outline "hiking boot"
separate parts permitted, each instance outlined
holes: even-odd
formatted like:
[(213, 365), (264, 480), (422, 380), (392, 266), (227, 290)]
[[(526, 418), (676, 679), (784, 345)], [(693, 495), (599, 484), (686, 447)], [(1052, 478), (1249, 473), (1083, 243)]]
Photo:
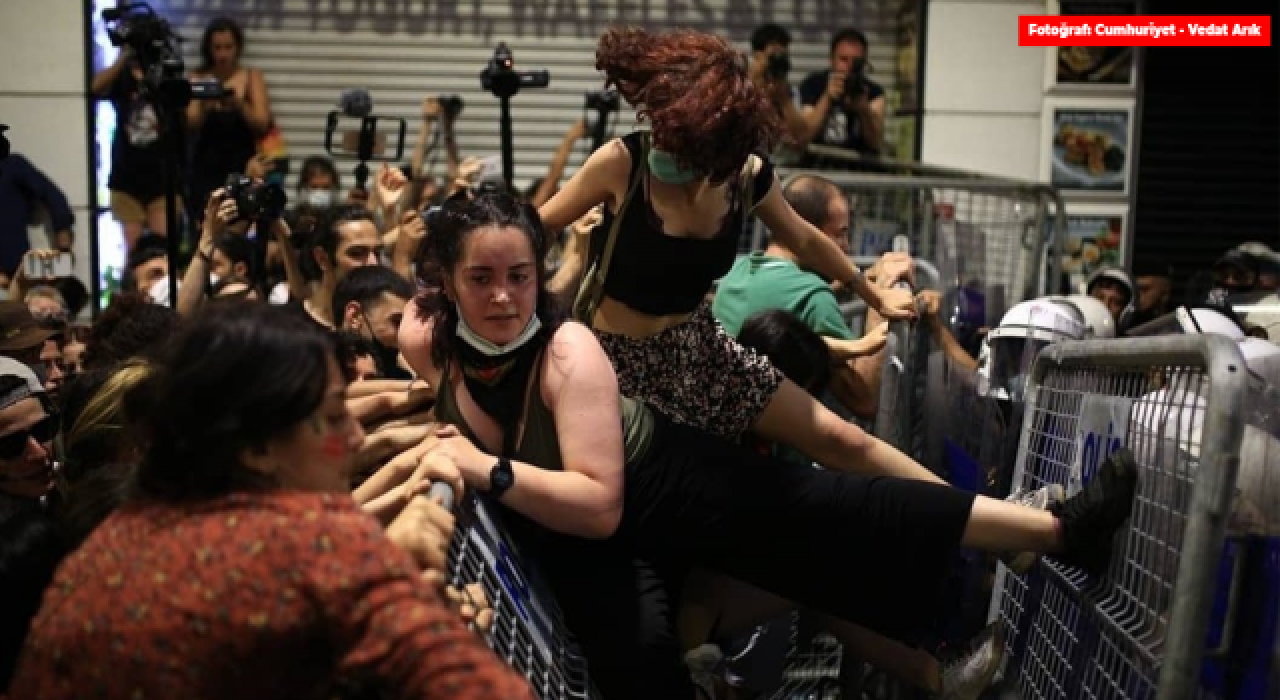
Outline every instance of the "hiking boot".
[[(1008, 502), (1040, 510), (1048, 510), (1053, 506), (1066, 500), (1065, 488), (1060, 484), (1053, 483), (1034, 490), (1019, 490), (1004, 499)], [(1038, 562), (1039, 554), (1034, 552), (1003, 553), (1000, 558), (1007, 567), (1018, 575), (1024, 575)]]
[(1110, 562), (1115, 533), (1130, 516), (1138, 482), (1138, 467), (1132, 452), (1125, 447), (1111, 454), (1104, 462), (1095, 476), (1077, 495), (1063, 502), (1049, 505), (1049, 511), (1059, 518), (1062, 542), (1061, 551), (1053, 556), (1061, 562), (1081, 569), (1095, 577), (1105, 573)]
[(937, 697), (943, 700), (977, 700), (991, 683), (1004, 658), (1006, 634), (1002, 620), (998, 620), (986, 628), (969, 643), (968, 648), (955, 657), (945, 661), (940, 659), (940, 691)]

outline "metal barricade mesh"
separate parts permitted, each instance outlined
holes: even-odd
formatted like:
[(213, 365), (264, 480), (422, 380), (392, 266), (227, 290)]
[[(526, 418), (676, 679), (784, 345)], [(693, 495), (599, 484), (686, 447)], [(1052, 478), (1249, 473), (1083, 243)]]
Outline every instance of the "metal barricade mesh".
[(846, 662), (842, 645), (827, 633), (813, 634), (812, 625), (803, 624), (804, 614), (794, 610), (791, 615), (791, 639), (781, 686), (769, 695), (770, 700), (822, 700), (839, 697), (839, 684), (842, 666)]
[[(852, 216), (851, 233), (852, 252), (856, 256), (877, 256), (888, 250), (895, 235), (908, 236), (911, 254), (935, 265), (940, 273), (943, 292), (970, 288), (980, 299), (982, 319), (974, 319), (978, 325), (993, 325), (1008, 308), (1019, 301), (1041, 295), (1046, 287), (1046, 262), (1052, 268), (1055, 261), (1046, 259), (1046, 247), (1065, 224), (1057, 192), (1045, 185), (917, 164), (881, 162), (873, 168), (854, 153), (821, 147), (821, 168), (784, 170), (783, 178), (811, 172), (834, 182), (847, 195)], [(765, 236), (764, 226), (758, 226), (753, 236), (743, 241), (750, 249), (762, 249)]]
[(585, 661), (562, 620), (554, 599), (540, 583), (530, 564), (520, 561), (516, 544), (504, 531), (498, 519), (475, 496), (469, 496), (457, 508), (455, 534), (450, 544), (448, 561), (452, 585), (481, 582), (494, 612), (494, 623), (484, 636), (487, 643), (500, 658), (526, 677), (539, 700), (589, 700), (597, 698), (588, 678)]
[(1004, 680), (1022, 698), (1153, 698), (1194, 696), (1223, 537), (1221, 513), (1228, 505), (1241, 436), (1238, 420), (1245, 395), (1241, 381), (1239, 351), (1227, 340), (1183, 337), (1121, 341), (1095, 341), (1054, 345), (1042, 353), (1033, 370), (1013, 486), (1034, 489), (1050, 483), (1064, 484), (1072, 494), (1086, 484), (1110, 453), (1127, 445), (1138, 463), (1140, 483), (1128, 525), (1118, 534), (1108, 575), (1097, 579), (1048, 558), (1025, 577), (1001, 568), (991, 612), (1003, 618), (1009, 632)]

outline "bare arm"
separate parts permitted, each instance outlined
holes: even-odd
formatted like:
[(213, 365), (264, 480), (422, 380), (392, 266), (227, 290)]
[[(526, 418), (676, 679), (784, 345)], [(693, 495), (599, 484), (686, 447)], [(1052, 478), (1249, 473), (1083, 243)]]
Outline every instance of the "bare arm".
[(281, 261), (285, 271), (287, 284), (291, 297), (295, 299), (306, 299), (310, 294), (310, 289), (307, 281), (301, 269), (300, 262), (298, 258), (299, 252), (292, 242), (291, 237), (291, 231), (286, 222), (281, 218), (277, 218), (272, 226), (279, 248)]
[(106, 97), (109, 93), (111, 87), (126, 67), (130, 52), (127, 48), (119, 52), (116, 62), (94, 75), (91, 83), (90, 92), (95, 97)]
[[(406, 393), (414, 381), (406, 380), (372, 379), (351, 384), (348, 388), (348, 398), (360, 398), (375, 394), (386, 393)], [(426, 387), (424, 382), (415, 380), (419, 388)]]
[(824, 94), (815, 105), (808, 105), (803, 108), (803, 116), (805, 123), (805, 145), (815, 140), (822, 129), (828, 117), (832, 101), (828, 95)]
[(209, 263), (218, 237), (228, 224), (237, 218), (237, 208), (234, 200), (226, 198), (224, 190), (218, 188), (210, 196), (203, 219), (201, 236), (197, 245), (197, 253), (190, 261), (178, 292), (176, 311), (179, 315), (189, 316), (196, 312), (204, 299), (208, 283)]
[[(620, 139), (616, 139), (592, 154), (566, 185), (538, 210), (547, 231), (558, 231), (583, 217), (592, 207), (604, 203), (617, 211), (618, 188), (625, 188), (630, 176), (631, 156)], [(575, 290), (585, 270), (587, 241), (580, 241), (574, 235), (564, 252), (560, 267), (549, 282), (551, 292), (563, 297)]]
[[(514, 485), (501, 496), (501, 502), (554, 531), (585, 538), (605, 538), (616, 532), (622, 513), (624, 452), (618, 388), (611, 364), (591, 332), (578, 323), (568, 322), (559, 329), (545, 354), (541, 393), (554, 416), (563, 470), (554, 470), (513, 460)], [(435, 451), (457, 466), (463, 480), (472, 488), (487, 490), (491, 487), (490, 476), (497, 459), (451, 428), (439, 434), (441, 446)]]
[(249, 125), (255, 133), (260, 135), (266, 133), (270, 125), (271, 113), (269, 97), (263, 72), (250, 68), (246, 95), (248, 99), (241, 102), (244, 116)]
[(809, 144), (816, 133), (816, 129), (811, 129), (808, 121), (797, 107), (794, 101), (789, 97), (782, 101), (778, 106), (789, 134), (795, 147), (803, 148)]
[(446, 159), (448, 178), (448, 182), (454, 181), (459, 175), (462, 162), (456, 138), (454, 119), (449, 115), (443, 114), (440, 121), (441, 131), (446, 151)]
[(422, 121), (417, 142), (411, 162), (412, 177), (416, 180), (426, 174), (424, 166), (431, 142), (433, 127), (433, 123), (440, 113), (438, 99), (430, 97), (423, 100), (422, 109)]
[(569, 158), (577, 142), (585, 136), (586, 126), (585, 120), (579, 119), (568, 130), (552, 160), (546, 175), (532, 199), (532, 204), (536, 207), (541, 207), (549, 201), (558, 187)]
[(847, 285), (872, 308), (881, 308), (883, 301), (878, 290), (871, 286), (857, 268), (834, 241), (798, 215), (785, 200), (776, 179), (770, 189), (756, 209), (757, 214), (771, 232), (789, 249), (795, 252), (801, 265), (830, 279), (839, 280)]
[(886, 102), (884, 95), (869, 101), (865, 100), (859, 101), (856, 107), (865, 137), (865, 141), (877, 151), (883, 149), (884, 125), (885, 108)]
[(879, 371), (877, 366), (873, 371), (868, 371), (856, 361), (840, 365), (833, 373), (831, 385), (832, 393), (838, 401), (856, 416), (863, 419), (872, 419), (875, 415), (879, 390)]
[(940, 294), (935, 290), (925, 290), (918, 295), (929, 325), (930, 330), (934, 337), (941, 346), (945, 355), (956, 365), (966, 370), (976, 372), (978, 368), (978, 363), (955, 338), (942, 322), (939, 313), (941, 298)]
[(806, 125), (806, 144), (813, 141), (823, 128), (829, 116), (831, 107), (844, 95), (845, 89), (846, 74), (833, 71), (828, 74), (828, 84), (826, 90), (815, 104), (804, 106), (803, 115)]

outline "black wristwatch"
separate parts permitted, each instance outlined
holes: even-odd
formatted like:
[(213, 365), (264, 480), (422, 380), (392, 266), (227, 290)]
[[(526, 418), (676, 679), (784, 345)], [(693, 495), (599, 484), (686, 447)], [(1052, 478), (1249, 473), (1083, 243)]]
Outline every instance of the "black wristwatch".
[(505, 492), (514, 485), (514, 472), (509, 458), (501, 457), (493, 467), (490, 473), (490, 483), (487, 493), (493, 500), (499, 500)]

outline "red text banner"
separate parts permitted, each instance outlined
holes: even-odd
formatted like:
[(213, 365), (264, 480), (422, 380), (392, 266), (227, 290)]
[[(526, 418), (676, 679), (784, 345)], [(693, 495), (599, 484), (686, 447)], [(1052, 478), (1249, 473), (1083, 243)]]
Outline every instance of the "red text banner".
[(1271, 17), (1244, 15), (1236, 16), (1111, 15), (1096, 16), (1024, 15), (1019, 17), (1018, 46), (1078, 46), (1225, 46), (1238, 47), (1271, 45)]

